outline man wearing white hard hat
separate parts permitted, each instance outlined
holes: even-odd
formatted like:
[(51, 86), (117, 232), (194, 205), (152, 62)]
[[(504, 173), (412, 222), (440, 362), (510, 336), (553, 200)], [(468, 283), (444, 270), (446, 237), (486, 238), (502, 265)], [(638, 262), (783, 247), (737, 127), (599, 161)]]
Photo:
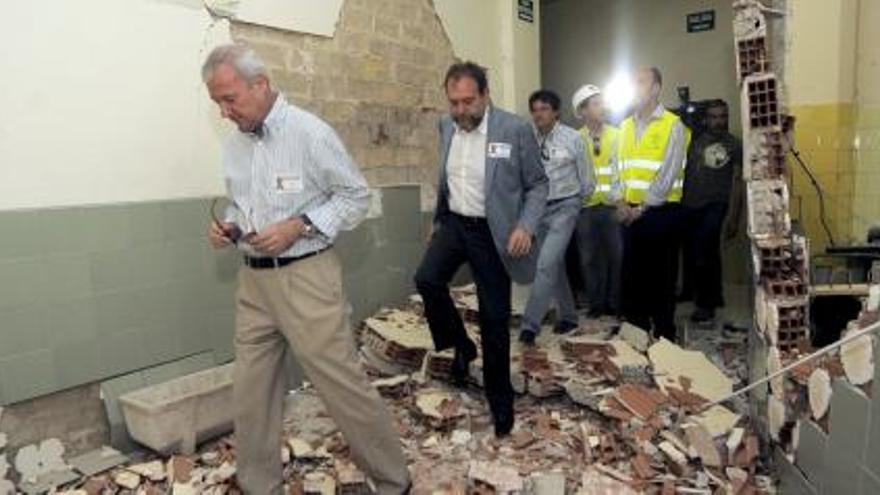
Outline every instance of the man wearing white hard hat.
[(600, 88), (588, 83), (576, 91), (572, 99), (574, 114), (585, 123), (580, 131), (588, 158), (593, 164), (595, 187), (594, 192), (584, 200), (577, 226), (577, 242), (580, 254), (582, 272), (586, 285), (590, 317), (597, 318), (603, 316), (617, 316), (619, 311), (620, 275), (622, 260), (622, 244), (620, 226), (616, 213), (616, 204), (622, 199), (617, 164), (618, 129), (605, 122), (605, 107)]

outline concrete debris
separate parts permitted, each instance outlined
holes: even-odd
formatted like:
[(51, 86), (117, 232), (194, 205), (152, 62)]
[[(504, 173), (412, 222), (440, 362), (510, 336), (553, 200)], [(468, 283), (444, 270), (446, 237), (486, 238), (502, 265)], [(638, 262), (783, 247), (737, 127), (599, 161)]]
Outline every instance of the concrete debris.
[(323, 472), (314, 472), (306, 474), (303, 484), (303, 494), (308, 495), (336, 495), (336, 482), (331, 474)]
[(626, 322), (621, 325), (619, 332), (619, 337), (628, 343), (632, 348), (641, 353), (646, 353), (651, 342), (651, 339), (648, 333), (643, 329)]
[(418, 394), (416, 398), (416, 406), (420, 413), (424, 417), (436, 428), (446, 428), (451, 426), (458, 420), (464, 416), (461, 400), (454, 395), (444, 391), (438, 390), (428, 390)]
[[(700, 352), (682, 349), (664, 340), (650, 345), (637, 327), (623, 328), (620, 336), (603, 339), (597, 329), (611, 323), (586, 324), (567, 336), (543, 332), (536, 348), (527, 349), (513, 342), (511, 352), (512, 381), (517, 392), (515, 428), (509, 437), (496, 439), (488, 406), (479, 389), (453, 389), (448, 383), (452, 352), (434, 353), (418, 311), (381, 309), (363, 328), (361, 352), (375, 355), (365, 363), (373, 384), (388, 403), (410, 465), (415, 493), (534, 493), (539, 495), (649, 493), (708, 493), (737, 485), (740, 493), (756, 493), (756, 475), (763, 468), (758, 459), (758, 437), (752, 423), (722, 405), (698, 414), (704, 405), (732, 385), (725, 372)], [(280, 451), (287, 493), (360, 495), (371, 492), (366, 475), (355, 467), (346, 443), (316, 393), (308, 384), (285, 397), (285, 432)], [(89, 495), (112, 493), (236, 494), (234, 437), (228, 436), (206, 443), (197, 455), (147, 459), (84, 478), (72, 486)], [(470, 368), (473, 385), (482, 386), (482, 360), (478, 357)], [(460, 304), (474, 294), (459, 290), (455, 300)], [(711, 349), (719, 360), (721, 343), (712, 340)], [(469, 325), (474, 341), (480, 343), (474, 325)], [(409, 328), (422, 336), (405, 335)]]
[(648, 349), (648, 355), (653, 366), (658, 387), (668, 393), (670, 388), (679, 388), (685, 392), (691, 392), (711, 401), (723, 399), (731, 393), (733, 385), (731, 380), (719, 369), (701, 352), (685, 350), (666, 339), (662, 339)]
[(638, 493), (627, 484), (604, 474), (594, 467), (585, 470), (582, 475), (581, 487), (577, 495), (635, 495)]
[(362, 342), (380, 357), (414, 371), (420, 368), (427, 352), (433, 348), (433, 342), (426, 323), (423, 318), (413, 313), (397, 310), (386, 310), (364, 321), (362, 333)]
[(69, 459), (70, 466), (80, 473), (86, 476), (92, 476), (109, 470), (117, 466), (127, 463), (129, 459), (127, 456), (109, 446), (105, 446), (101, 448)]
[(722, 459), (714, 442), (713, 437), (705, 427), (699, 424), (685, 428), (686, 434), (690, 447), (696, 451), (696, 457), (700, 458), (704, 466), (717, 467), (722, 467)]
[(565, 495), (566, 491), (566, 478), (564, 473), (560, 472), (551, 472), (534, 475), (528, 480), (529, 492), (535, 495)]
[(393, 377), (374, 380), (372, 384), (382, 396), (390, 398), (401, 398), (409, 394), (410, 390), (410, 376), (405, 374), (403, 375), (398, 375)]
[(468, 475), (471, 488), (480, 494), (483, 489), (498, 495), (522, 493), (523, 489), (523, 481), (516, 467), (505, 464), (494, 462), (475, 461), (470, 463)]
[(166, 473), (164, 465), (160, 460), (155, 460), (148, 462), (142, 463), (130, 466), (126, 468), (127, 470), (137, 474), (146, 479), (153, 482), (160, 482), (166, 479)]
[(7, 434), (5, 433), (0, 432), (0, 450), (2, 450), (6, 446), (8, 441), (7, 436)]
[(739, 421), (741, 416), (720, 405), (716, 405), (699, 414), (693, 416), (693, 420), (707, 429), (708, 432), (714, 437), (725, 435), (730, 432)]
[(133, 490), (137, 489), (141, 483), (141, 479), (139, 475), (130, 471), (122, 470), (113, 475), (113, 480), (115, 484), (124, 489)]

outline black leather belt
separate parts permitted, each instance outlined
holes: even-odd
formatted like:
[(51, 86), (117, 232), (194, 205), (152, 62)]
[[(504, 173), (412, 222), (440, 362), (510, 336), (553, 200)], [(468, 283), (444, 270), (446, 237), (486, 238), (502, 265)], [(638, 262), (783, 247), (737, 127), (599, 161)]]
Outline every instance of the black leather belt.
[(474, 217), (461, 215), (453, 212), (451, 215), (464, 225), (470, 227), (479, 227), (487, 225), (487, 221), (485, 217)]
[(244, 264), (253, 269), (262, 269), (279, 268), (284, 267), (292, 263), (312, 257), (330, 249), (333, 246), (329, 246), (324, 248), (298, 256), (290, 257), (270, 258), (272, 257), (256, 257), (244, 256)]

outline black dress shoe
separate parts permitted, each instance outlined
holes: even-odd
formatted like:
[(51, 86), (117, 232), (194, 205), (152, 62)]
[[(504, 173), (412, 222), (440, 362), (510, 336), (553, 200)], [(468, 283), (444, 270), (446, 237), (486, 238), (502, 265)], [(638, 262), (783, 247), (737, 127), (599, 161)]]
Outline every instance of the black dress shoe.
[(536, 336), (536, 332), (529, 330), (525, 329), (521, 331), (519, 337), (519, 341), (523, 344), (527, 346), (531, 347), (535, 345)]
[(573, 322), (567, 321), (559, 321), (554, 327), (553, 332), (557, 334), (566, 334), (578, 328), (579, 328), (579, 324)]
[(509, 436), (515, 424), (513, 411), (512, 411), (494, 415), (494, 424), (495, 436), (498, 438)]
[(467, 385), (469, 376), (469, 365), (477, 356), (477, 350), (475, 344), (468, 339), (465, 345), (456, 348), (452, 365), (451, 374), (453, 382), (456, 386), (463, 387)]

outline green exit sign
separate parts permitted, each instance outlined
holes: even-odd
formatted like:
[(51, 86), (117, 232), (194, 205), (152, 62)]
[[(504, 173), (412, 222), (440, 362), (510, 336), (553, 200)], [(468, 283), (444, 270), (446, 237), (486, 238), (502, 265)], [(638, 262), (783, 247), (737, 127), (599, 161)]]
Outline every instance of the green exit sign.
[(688, 14), (686, 18), (687, 30), (688, 33), (702, 32), (714, 30), (715, 26), (715, 10), (709, 10)]

